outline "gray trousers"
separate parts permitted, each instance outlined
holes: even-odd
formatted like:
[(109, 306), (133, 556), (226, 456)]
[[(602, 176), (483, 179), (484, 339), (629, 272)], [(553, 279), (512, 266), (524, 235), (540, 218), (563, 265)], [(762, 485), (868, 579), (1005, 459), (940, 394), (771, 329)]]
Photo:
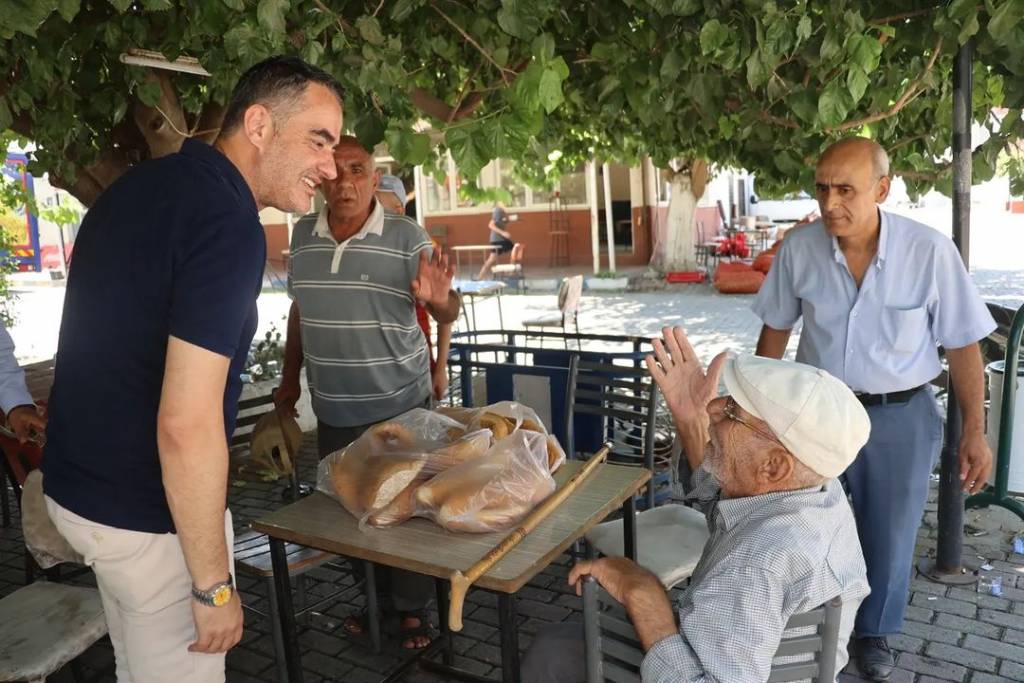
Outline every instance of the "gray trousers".
[(586, 683), (586, 663), (584, 626), (581, 622), (564, 622), (543, 627), (537, 633), (523, 660), (521, 667), (521, 683)]
[[(413, 612), (425, 609), (429, 604), (434, 593), (434, 581), (432, 577), (402, 570), (376, 565), (375, 573), (378, 591), (384, 599), (381, 603), (395, 612)], [(318, 420), (318, 429), (317, 440), (320, 459), (348, 445), (369, 428), (371, 424), (349, 427), (334, 427)], [(354, 573), (362, 575), (362, 563), (352, 562)]]

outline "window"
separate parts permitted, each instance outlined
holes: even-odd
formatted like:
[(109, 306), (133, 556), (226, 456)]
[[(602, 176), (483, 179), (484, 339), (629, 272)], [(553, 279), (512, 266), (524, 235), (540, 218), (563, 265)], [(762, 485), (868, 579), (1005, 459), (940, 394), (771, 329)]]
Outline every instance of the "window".
[(425, 173), (422, 176), (422, 186), (426, 201), (425, 207), (426, 211), (441, 213), (449, 211), (451, 208), (449, 186), (446, 178), (438, 179)]

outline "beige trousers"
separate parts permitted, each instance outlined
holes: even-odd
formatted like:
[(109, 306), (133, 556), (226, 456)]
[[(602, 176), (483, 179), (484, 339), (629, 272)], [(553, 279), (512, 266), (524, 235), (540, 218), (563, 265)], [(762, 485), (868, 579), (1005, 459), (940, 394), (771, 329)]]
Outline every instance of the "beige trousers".
[[(92, 522), (62, 507), (46, 496), (47, 509), (57, 529), (95, 572), (115, 655), (117, 679), (119, 683), (219, 683), (225, 680), (225, 654), (190, 653), (187, 648), (196, 638), (192, 612), (191, 579), (178, 538), (175, 534), (156, 534), (120, 529)], [(230, 510), (225, 512), (225, 529), (228, 552), (232, 556), (233, 532)], [(233, 567), (233, 556), (228, 559)]]

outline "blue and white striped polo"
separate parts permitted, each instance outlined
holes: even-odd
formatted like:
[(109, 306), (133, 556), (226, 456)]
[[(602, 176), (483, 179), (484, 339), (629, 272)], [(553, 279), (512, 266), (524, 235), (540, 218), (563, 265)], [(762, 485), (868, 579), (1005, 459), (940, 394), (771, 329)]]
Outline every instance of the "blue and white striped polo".
[(379, 422), (424, 403), (430, 392), (429, 359), (424, 337), (416, 319), (410, 286), (417, 273), (420, 251), (433, 249), (425, 230), (410, 218), (386, 212), (377, 201), (361, 231), (339, 244), (331, 234), (327, 221), (328, 209), (301, 218), (294, 227), (290, 247), (288, 291), (300, 310), (302, 343), (314, 412), (321, 421), (338, 428)]

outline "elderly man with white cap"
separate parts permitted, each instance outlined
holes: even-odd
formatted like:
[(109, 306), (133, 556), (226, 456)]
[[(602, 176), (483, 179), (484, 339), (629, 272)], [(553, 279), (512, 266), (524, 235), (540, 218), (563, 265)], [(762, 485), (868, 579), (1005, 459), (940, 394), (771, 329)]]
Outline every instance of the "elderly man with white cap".
[[(706, 514), (711, 535), (678, 606), (678, 624), (667, 594), (657, 576), (623, 557), (609, 557), (577, 563), (568, 577), (571, 585), (590, 574), (627, 609), (645, 652), (641, 672), (643, 682), (765, 682), (788, 618), (840, 596), (843, 605), (837, 660), (839, 670), (847, 661), (846, 647), (858, 606), (869, 590), (854, 519), (840, 483), (836, 480), (868, 438), (870, 426), (865, 410), (846, 386), (827, 373), (806, 365), (746, 355), (729, 360), (724, 353), (714, 359), (705, 374), (682, 328), (664, 328), (664, 342), (658, 340), (646, 362), (673, 415), (682, 448), (693, 471), (688, 495)], [(582, 628), (575, 623), (539, 633), (523, 664), (523, 683), (584, 681)], [(729, 394), (715, 399), (720, 376)]]

